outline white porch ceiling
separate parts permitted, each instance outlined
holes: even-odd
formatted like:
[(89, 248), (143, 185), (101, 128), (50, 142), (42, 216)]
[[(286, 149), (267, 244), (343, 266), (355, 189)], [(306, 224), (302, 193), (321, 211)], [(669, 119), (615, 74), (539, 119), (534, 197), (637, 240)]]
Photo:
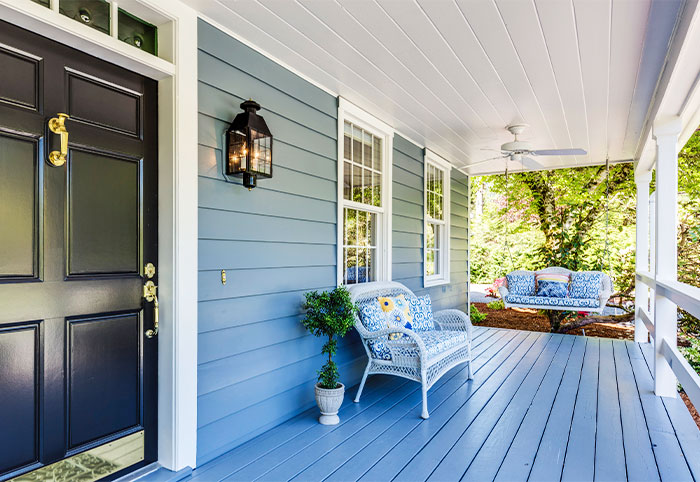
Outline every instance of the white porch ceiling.
[[(330, 92), (342, 96), (395, 127), (402, 134), (438, 153), (469, 174), (502, 173), (506, 161), (496, 160), (469, 169), (469, 165), (498, 154), (481, 149), (495, 149), (513, 138), (504, 128), (509, 123), (525, 122), (531, 127), (522, 137), (539, 149), (580, 147), (589, 152), (587, 156), (537, 157), (545, 168), (591, 165), (633, 159), (637, 153), (647, 117), (683, 0), (184, 0), (201, 13), (242, 40)], [(510, 162), (511, 170), (521, 170), (521, 164)]]

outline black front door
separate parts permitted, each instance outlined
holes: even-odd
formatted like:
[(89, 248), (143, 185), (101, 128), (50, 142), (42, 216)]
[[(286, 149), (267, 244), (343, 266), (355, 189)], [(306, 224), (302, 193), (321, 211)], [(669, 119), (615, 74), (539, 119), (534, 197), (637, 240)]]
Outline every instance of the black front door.
[[(147, 262), (157, 267), (157, 86), (156, 82), (4, 22), (0, 21), (0, 481), (63, 460), (56, 471), (93, 471), (77, 479), (86, 480), (125, 469), (119, 463), (135, 466), (157, 459), (157, 337), (145, 335), (154, 326), (154, 303), (143, 299)], [(49, 120), (64, 112), (68, 138), (66, 162), (60, 166), (61, 135), (49, 130)], [(57, 166), (49, 162), (51, 151), (57, 151)]]

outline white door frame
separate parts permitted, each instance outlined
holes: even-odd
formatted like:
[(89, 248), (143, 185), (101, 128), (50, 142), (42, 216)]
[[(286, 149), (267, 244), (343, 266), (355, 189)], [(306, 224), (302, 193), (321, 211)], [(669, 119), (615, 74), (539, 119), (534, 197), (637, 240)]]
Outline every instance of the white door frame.
[[(120, 0), (119, 6), (159, 26), (159, 57), (153, 56), (59, 14), (54, 0), (50, 9), (27, 0), (0, 0), (0, 18), (14, 24), (158, 81), (158, 206), (159, 212), (158, 265), (161, 325), (158, 337), (158, 458), (161, 465), (173, 471), (196, 466), (197, 404), (197, 249), (198, 244), (197, 205), (198, 200), (197, 167), (197, 12), (177, 0)], [(111, 8), (116, 12), (116, 1)]]

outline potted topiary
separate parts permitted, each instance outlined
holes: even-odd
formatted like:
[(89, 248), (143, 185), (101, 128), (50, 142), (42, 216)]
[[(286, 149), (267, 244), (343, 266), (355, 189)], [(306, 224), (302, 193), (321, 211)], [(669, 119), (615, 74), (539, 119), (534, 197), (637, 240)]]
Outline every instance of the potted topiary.
[(318, 373), (318, 382), (315, 387), (315, 398), (321, 412), (320, 423), (326, 425), (333, 425), (339, 423), (338, 411), (343, 401), (345, 387), (339, 380), (338, 368), (332, 358), (337, 349), (337, 337), (343, 337), (354, 324), (354, 316), (358, 309), (351, 300), (350, 295), (345, 287), (340, 286), (330, 291), (306, 293), (304, 307), (307, 316), (301, 321), (305, 328), (315, 336), (329, 339), (322, 347), (322, 354), (327, 355), (328, 360)]

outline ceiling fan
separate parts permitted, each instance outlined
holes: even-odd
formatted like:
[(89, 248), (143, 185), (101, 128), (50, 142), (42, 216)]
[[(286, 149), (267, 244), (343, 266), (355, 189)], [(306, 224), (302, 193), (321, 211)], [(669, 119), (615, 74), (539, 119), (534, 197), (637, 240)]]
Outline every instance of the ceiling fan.
[[(529, 126), (526, 124), (513, 124), (506, 127), (509, 132), (514, 135), (514, 140), (501, 145), (500, 149), (501, 155), (471, 164), (467, 167), (473, 167), (497, 159), (508, 159), (512, 161), (520, 162), (524, 168), (533, 169), (542, 169), (545, 167), (530, 156), (550, 156), (573, 155), (585, 155), (588, 153), (583, 149), (578, 148), (564, 149), (545, 149), (541, 150), (533, 149), (529, 142), (519, 140), (518, 136), (524, 132)], [(483, 149), (487, 151), (493, 149)]]

